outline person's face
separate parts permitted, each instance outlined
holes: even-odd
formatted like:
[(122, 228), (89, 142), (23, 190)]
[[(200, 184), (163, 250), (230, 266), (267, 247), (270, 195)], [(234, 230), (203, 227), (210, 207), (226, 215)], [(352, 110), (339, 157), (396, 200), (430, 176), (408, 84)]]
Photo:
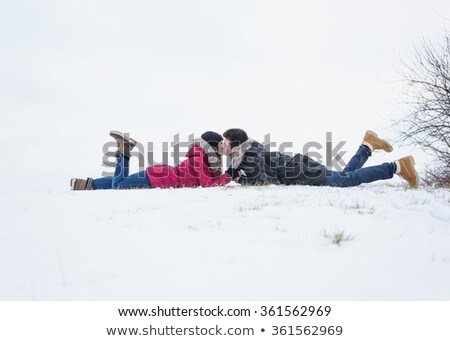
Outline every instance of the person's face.
[(229, 155), (231, 151), (230, 142), (228, 139), (224, 138), (220, 143), (219, 141), (218, 147), (218, 151), (220, 155), (225, 155), (225, 156)]

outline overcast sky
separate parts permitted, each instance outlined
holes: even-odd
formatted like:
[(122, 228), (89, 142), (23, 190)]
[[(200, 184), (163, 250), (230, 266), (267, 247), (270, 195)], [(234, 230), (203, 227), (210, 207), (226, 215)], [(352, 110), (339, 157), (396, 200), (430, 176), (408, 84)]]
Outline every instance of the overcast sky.
[[(110, 139), (108, 133), (111, 129), (126, 131), (144, 143), (154, 141), (157, 151), (163, 141), (170, 141), (177, 132), (182, 138), (208, 130), (223, 131), (231, 127), (241, 127), (259, 141), (269, 132), (275, 142), (293, 141), (292, 151), (301, 151), (304, 144), (312, 140), (325, 144), (326, 131), (331, 131), (336, 142), (346, 139), (346, 160), (350, 157), (367, 128), (391, 138), (396, 138), (395, 130), (391, 128), (392, 120), (402, 115), (400, 77), (401, 59), (410, 56), (425, 36), (435, 40), (441, 35), (450, 18), (450, 1), (433, 0), (364, 2), (360, 1), (165, 1), (48, 1), (0, 0), (0, 109), (3, 131), (1, 142), (5, 152), (0, 173), (5, 182), (3, 190), (18, 188), (66, 188), (70, 177), (101, 176), (102, 145)], [(371, 163), (384, 162), (411, 152), (422, 155), (411, 147), (404, 147), (389, 155), (376, 155)]]

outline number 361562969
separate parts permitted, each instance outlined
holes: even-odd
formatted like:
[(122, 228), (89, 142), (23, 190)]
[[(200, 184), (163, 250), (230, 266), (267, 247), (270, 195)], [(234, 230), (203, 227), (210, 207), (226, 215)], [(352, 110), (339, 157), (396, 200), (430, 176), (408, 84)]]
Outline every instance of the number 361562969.
[(343, 328), (340, 326), (272, 326), (272, 335), (306, 335), (304, 336), (311, 335), (341, 335), (343, 332)]
[(261, 306), (260, 316), (300, 316), (304, 317), (311, 316), (328, 316), (331, 312), (331, 306), (323, 306), (325, 307), (320, 306), (316, 307), (317, 306)]

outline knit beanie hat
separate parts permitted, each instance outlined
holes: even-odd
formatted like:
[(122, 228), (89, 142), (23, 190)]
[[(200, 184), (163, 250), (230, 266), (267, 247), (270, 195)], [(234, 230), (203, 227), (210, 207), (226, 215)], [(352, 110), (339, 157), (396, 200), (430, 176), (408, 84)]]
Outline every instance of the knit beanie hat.
[(223, 137), (219, 134), (215, 132), (211, 131), (207, 131), (201, 135), (201, 138), (214, 148), (217, 149), (218, 147), (218, 143), (223, 140)]

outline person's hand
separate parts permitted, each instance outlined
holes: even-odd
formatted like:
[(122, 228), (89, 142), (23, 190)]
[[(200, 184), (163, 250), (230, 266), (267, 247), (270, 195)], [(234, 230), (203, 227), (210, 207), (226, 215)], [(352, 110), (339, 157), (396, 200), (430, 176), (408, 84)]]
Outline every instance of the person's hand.
[(231, 155), (237, 155), (235, 156), (239, 155), (240, 150), (240, 146), (236, 146), (232, 148), (231, 151)]
[(240, 176), (240, 174), (239, 170), (230, 166), (225, 173), (229, 175), (231, 179), (235, 181), (239, 180)]

